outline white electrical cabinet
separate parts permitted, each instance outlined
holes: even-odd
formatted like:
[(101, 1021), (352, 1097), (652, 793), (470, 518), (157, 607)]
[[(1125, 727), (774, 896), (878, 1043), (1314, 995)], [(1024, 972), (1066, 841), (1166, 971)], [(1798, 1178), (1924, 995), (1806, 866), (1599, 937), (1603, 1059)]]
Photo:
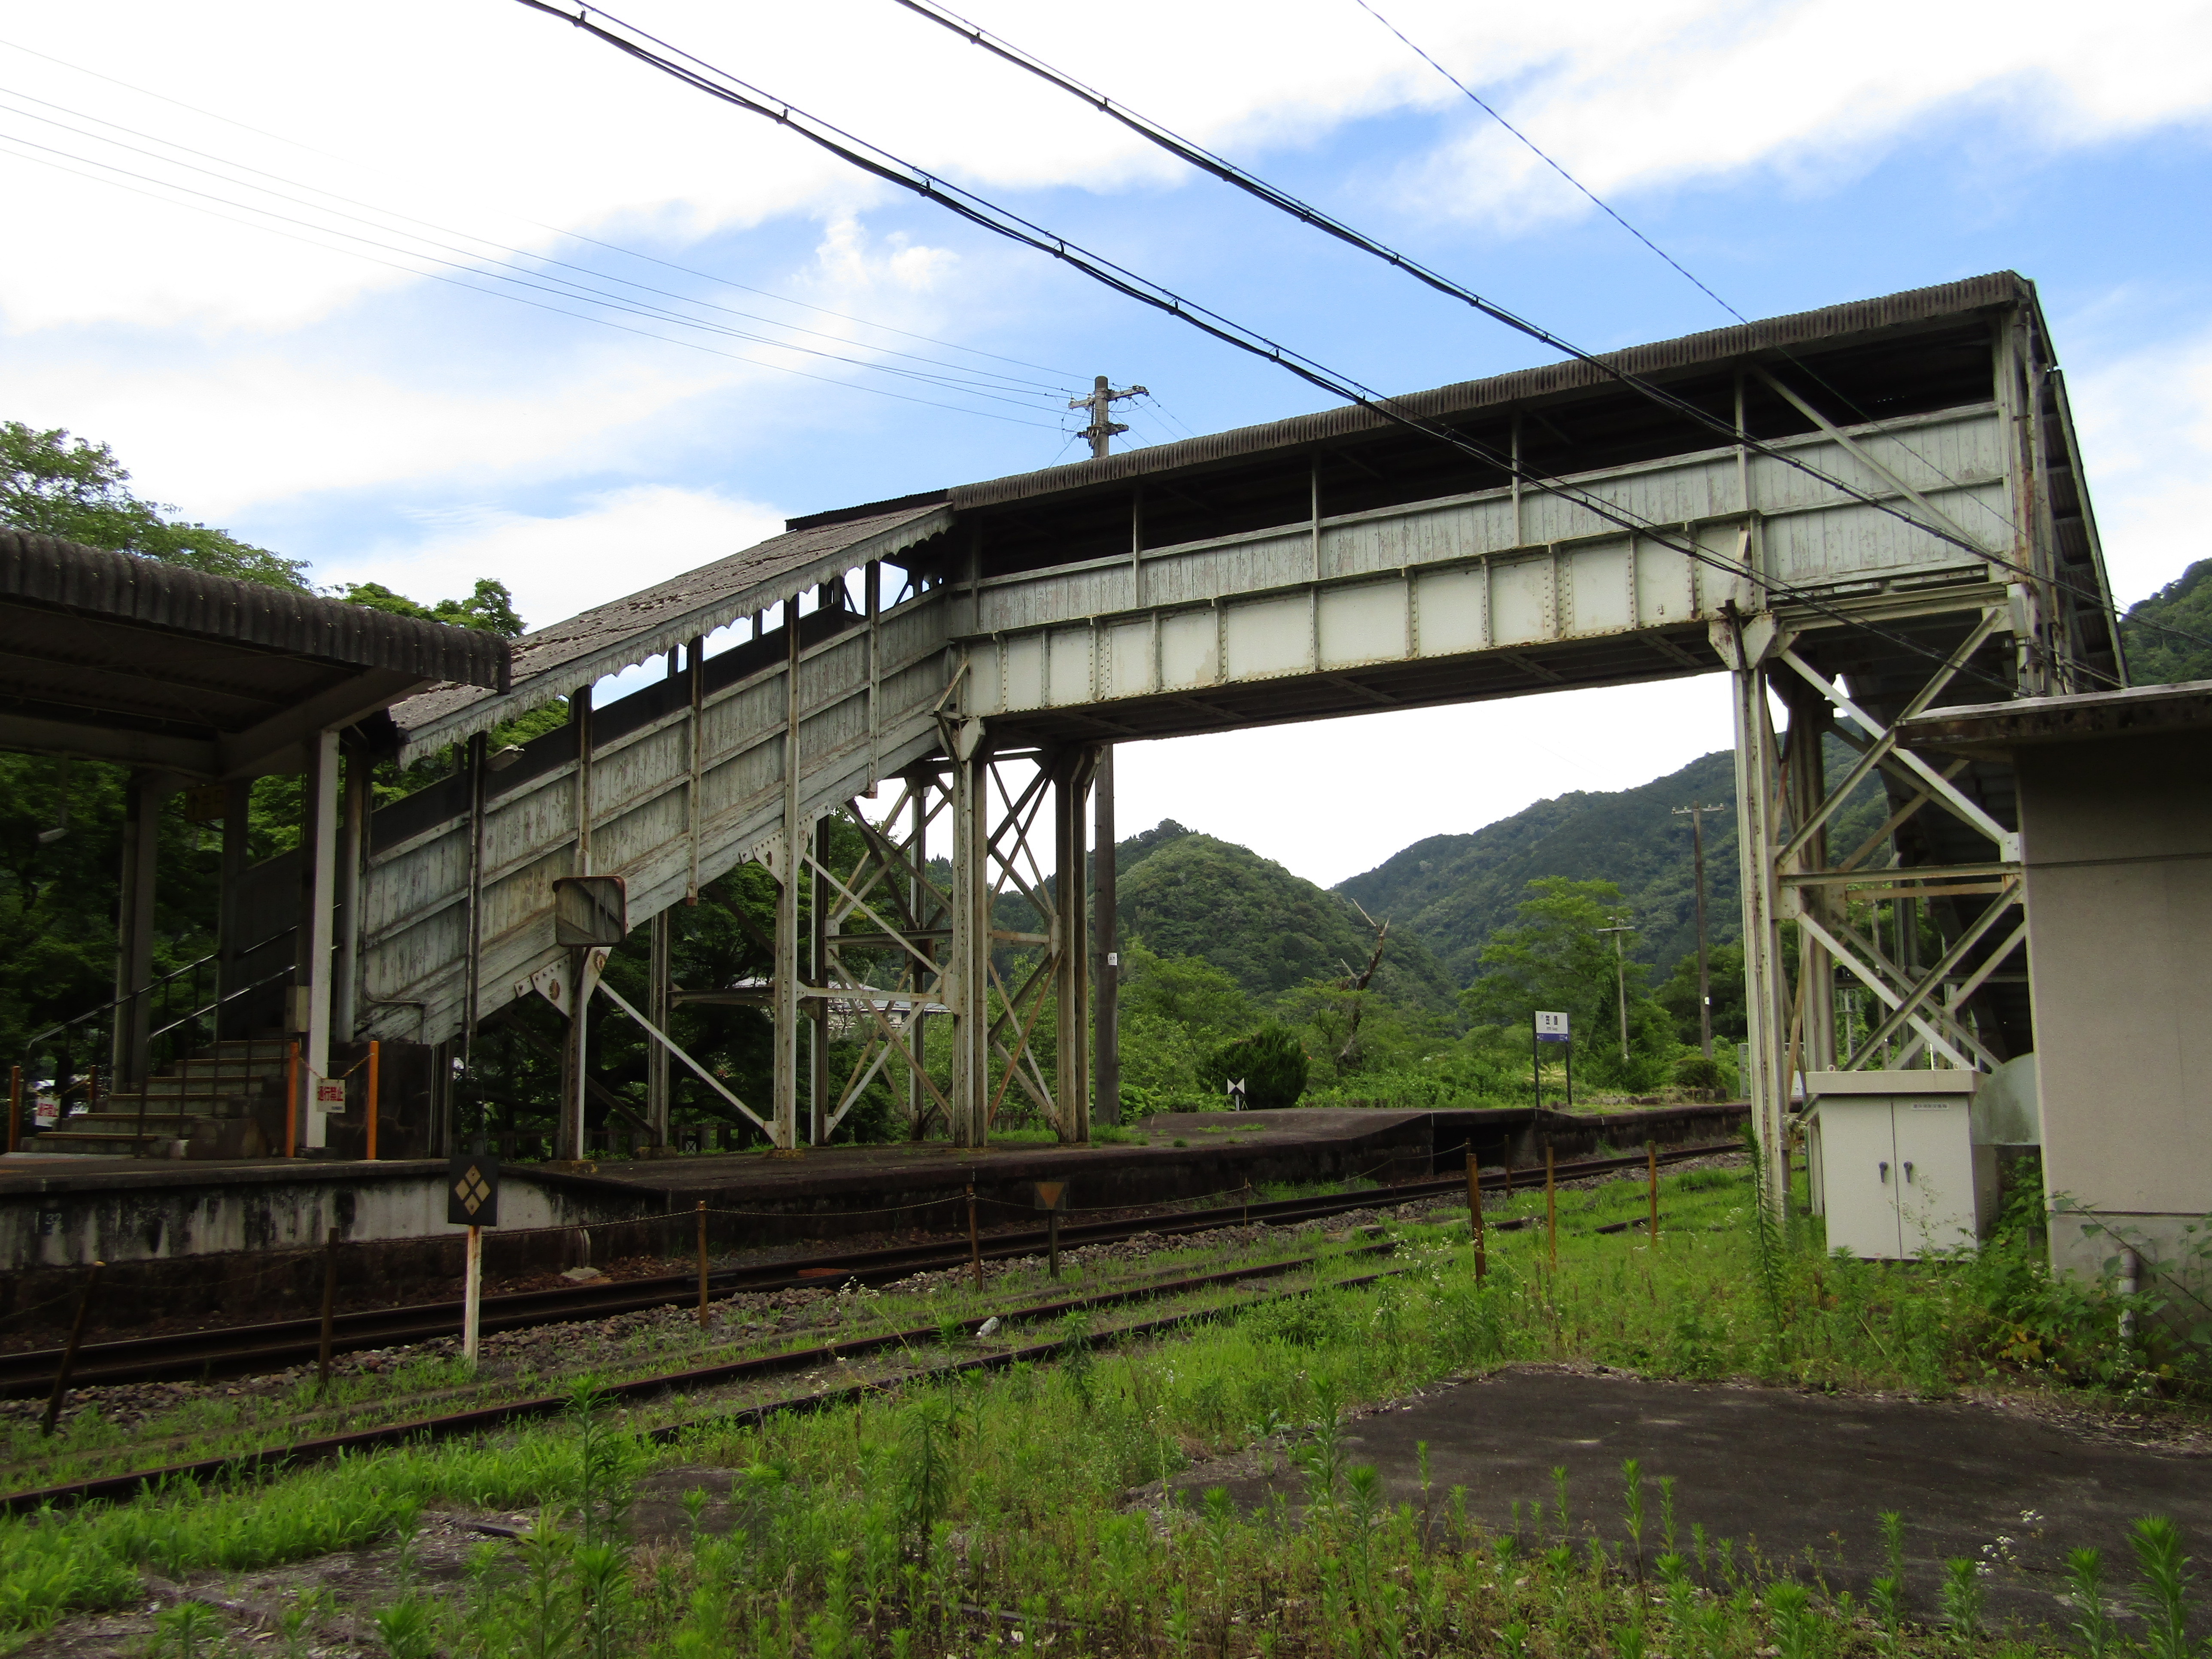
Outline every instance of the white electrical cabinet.
[(1996, 1207), (1997, 1164), (1995, 1147), (1976, 1145), (1971, 1119), (1972, 1097), (1982, 1074), (1968, 1070), (1814, 1073), (1806, 1078), (1808, 1156), (1813, 1186), (1826, 1220), (1827, 1245), (1869, 1259), (1910, 1259), (1976, 1244)]

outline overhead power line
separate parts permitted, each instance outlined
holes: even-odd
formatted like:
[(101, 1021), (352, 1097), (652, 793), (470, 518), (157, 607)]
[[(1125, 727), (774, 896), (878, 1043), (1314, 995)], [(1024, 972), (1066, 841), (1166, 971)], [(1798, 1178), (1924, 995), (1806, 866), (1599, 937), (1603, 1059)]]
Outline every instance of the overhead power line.
[[(339, 246), (314, 236), (282, 229), (276, 225), (239, 217), (164, 193), (161, 190), (184, 190), (213, 202), (221, 198), (97, 162), (0, 132), (0, 149), (18, 157), (81, 179), (194, 211), (251, 229), (399, 271), (409, 276), (436, 281), (475, 293), (678, 347), (820, 382), (840, 388), (998, 421), (1058, 431), (1063, 428), (1055, 422), (1028, 420), (960, 404), (950, 404), (814, 373), (744, 353), (724, 350), (701, 342), (673, 337), (496, 289), (489, 288), (436, 270), (427, 270), (418, 265), (377, 257), (359, 248)], [(162, 186), (161, 190), (145, 188), (51, 159), (58, 155)], [(244, 210), (289, 223), (305, 225), (305, 222), (289, 219), (259, 208)], [(410, 258), (428, 258), (408, 250), (386, 248)], [(24, 147), (46, 151), (44, 155), (25, 154)], [(368, 239), (356, 237), (351, 239), (371, 246)], [(307, 229), (322, 230), (325, 228), (307, 225)]]
[[(1734, 576), (1749, 574), (1746, 569), (1698, 546), (1694, 539), (1674, 541), (1668, 526), (1648, 520), (1564, 479), (1532, 473), (1515, 457), (1452, 427), (1407, 411), (1395, 399), (926, 170), (595, 6), (571, 14), (542, 0), (517, 0), (517, 3), (569, 24), (612, 48), (711, 97), (775, 122), (864, 172), (927, 199), (981, 228), (1060, 259), (1103, 286), (1164, 312), (1234, 348), (1269, 361), (1308, 382), (1397, 425), (1425, 435), (1580, 507), (1595, 517)], [(1763, 575), (1761, 584), (1836, 622), (1933, 662), (1948, 663), (1943, 653), (1844, 611), (1811, 588)], [(1958, 671), (2010, 696), (2014, 687), (1964, 665)]]
[[(1058, 396), (1080, 379), (1075, 373), (930, 336), (765, 289), (563, 227), (526, 219), (520, 222), (558, 236), (798, 309), (972, 356), (1034, 370), (1057, 377), (1048, 385), (1000, 376), (1013, 384), (1035, 385)], [(239, 161), (21, 91), (8, 89), (13, 96), (189, 155), (198, 155), (226, 167), (447, 234), (461, 237), (515, 256), (586, 272), (599, 280), (665, 295), (669, 292), (476, 234)], [(283, 134), (251, 125), (15, 42), (0, 40), (0, 45), (71, 71), (313, 155), (343, 160)], [(850, 344), (865, 343), (793, 323), (742, 312), (730, 313), (765, 325)], [(938, 361), (872, 344), (866, 348), (928, 363)], [(674, 295), (684, 303), (726, 311), (708, 301)], [(988, 374), (994, 373), (962, 365), (942, 365), (964, 373)], [(17, 113), (43, 119), (25, 110)]]
[[(1737, 444), (1791, 467), (1840, 492), (1984, 559), (1991, 556), (1987, 549), (1958, 532), (1927, 521), (1744, 433), (1729, 419), (1725, 419), (1487, 298), (1188, 139), (930, 0), (896, 0), (896, 3), (1091, 106), (1172, 155), (1302, 222), (1387, 264), (1437, 291), (1638, 392), (1649, 400)], [(521, 0), (537, 9), (552, 11), (542, 0)], [(596, 6), (585, 9), (611, 17)]]
[[(1365, 0), (1353, 2), (1461, 94), (1630, 235), (1695, 287), (1738, 323), (1751, 325), (1747, 316), (1590, 189), (1534, 140)], [(1785, 346), (1776, 349), (1785, 360), (1863, 422), (1873, 418), (1863, 407)], [(1897, 434), (1892, 439), (1936, 477), (1956, 488), (1960, 482), (1929, 455)], [(2009, 517), (1974, 494), (1966, 500), (2008, 532), (2013, 528)]]
[(1519, 129), (1369, 3), (1369, 0), (1354, 0), (1358, 5), (1561, 178), (1628, 233), (1741, 323), (1749, 325), (1749, 319), (1590, 190)]
[[(413, 232), (398, 230), (374, 219), (328, 207), (298, 196), (235, 179), (225, 173), (111, 138), (32, 111), (21, 110), (0, 102), (0, 111), (32, 119), (155, 161), (166, 166), (180, 168), (238, 188), (258, 191), (276, 199), (390, 234), (398, 234), (475, 263), (458, 268), (478, 270), (486, 264), (520, 274), (524, 279), (544, 277), (546, 283), (561, 284), (563, 290), (573, 290), (575, 295), (598, 303), (606, 303), (641, 314), (656, 316), (684, 325), (727, 333), (742, 339), (830, 359), (884, 373), (902, 374), (972, 392), (975, 395), (994, 396), (1008, 389), (1035, 388), (1027, 396), (1048, 406), (1065, 392), (1065, 388), (1030, 382), (1016, 381), (992, 371), (975, 371), (963, 366), (922, 357), (909, 353), (893, 351), (891, 355), (950, 371), (952, 374), (969, 378), (956, 380), (943, 375), (921, 374), (891, 365), (877, 363), (740, 330), (726, 329), (708, 320), (694, 319), (647, 301), (631, 301), (627, 295), (612, 295), (584, 282), (519, 264), (509, 259), (484, 255), (472, 250)], [(168, 141), (93, 117), (82, 114), (78, 117), (147, 140), (149, 143), (161, 144), (220, 163), (223, 167), (252, 173), (336, 200), (439, 230), (443, 234), (461, 237), (514, 255), (521, 259), (538, 258), (522, 249), (510, 247), (466, 232), (449, 230), (407, 216), (290, 179), (182, 145), (170, 144)], [(834, 336), (741, 312), (663, 289), (653, 289), (618, 278), (607, 278), (680, 303), (693, 305), (772, 327), (786, 328), (825, 339), (838, 339)], [(362, 239), (375, 246), (452, 265), (453, 261), (441, 259), (435, 254), (423, 254), (414, 249), (399, 247), (372, 239)], [(248, 211), (269, 213), (272, 210), (254, 204), (218, 197), (212, 198)], [(69, 151), (56, 151), (94, 166), (112, 167), (110, 163)], [(584, 271), (589, 276), (599, 275), (567, 261), (550, 260), (545, 262), (572, 270)], [(349, 237), (354, 234), (325, 226), (315, 226), (331, 234)], [(148, 179), (173, 189), (188, 188), (167, 180)], [(286, 215), (270, 214), (295, 223), (309, 223)], [(27, 96), (1, 87), (0, 94), (15, 97)], [(496, 271), (485, 271), (495, 280), (512, 281), (515, 278), (499, 276)], [(44, 100), (30, 99), (50, 108), (62, 108)], [(524, 286), (544, 287), (544, 283), (525, 280)], [(859, 343), (840, 339), (838, 343), (852, 348)], [(147, 178), (143, 174), (132, 173), (128, 176)], [(19, 143), (33, 142), (17, 137)]]

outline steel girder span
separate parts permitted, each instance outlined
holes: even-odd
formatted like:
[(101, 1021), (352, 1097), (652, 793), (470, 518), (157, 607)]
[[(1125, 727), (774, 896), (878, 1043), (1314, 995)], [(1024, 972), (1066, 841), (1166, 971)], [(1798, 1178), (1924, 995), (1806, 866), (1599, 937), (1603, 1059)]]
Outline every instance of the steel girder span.
[[(775, 1098), (743, 1104), (785, 1146), (817, 1136), (924, 1018), (953, 1022), (950, 1073), (910, 1066), (910, 1109), (936, 1111), (970, 1145), (1017, 1089), (1074, 1139), (1085, 1135), (1082, 799), (1100, 744), (1725, 670), (1735, 674), (1755, 1100), (1773, 1148), (1790, 1074), (1836, 1064), (1833, 974), (1840, 964), (1884, 1011), (1851, 1060), (1981, 1065), (2028, 1047), (2015, 934), (1961, 908), (2016, 891), (2019, 852), (2003, 769), (1982, 763), (1938, 779), (1889, 743), (1897, 716), (2001, 690), (2085, 686), (2120, 673), (2111, 607), (2058, 377), (2031, 285), (2007, 273), (1618, 353), (1613, 364), (1662, 383), (1701, 422), (1583, 363), (1522, 372), (1404, 400), (1512, 463), (1500, 465), (1352, 409), (804, 520), (760, 548), (524, 641), (509, 694), (438, 693), (395, 711), (411, 756), (465, 738), (471, 759), (447, 783), (379, 813), (365, 888), (362, 1024), (388, 1035), (449, 1038), (556, 966), (550, 883), (572, 872), (622, 873), (640, 921), (749, 857), (781, 881)], [(479, 735), (499, 718), (665, 651), (668, 679), (572, 720), (500, 767)], [(1891, 792), (1896, 844), (1916, 875), (1863, 868), (1879, 852), (1825, 847), (1835, 801), (1869, 775)], [(863, 1071), (836, 1089), (817, 1074), (801, 1125), (797, 1031), (837, 1005), (870, 1036)], [(904, 792), (857, 871), (823, 868), (811, 824), (890, 778)], [(1932, 963), (1850, 933), (1857, 890), (1892, 902), (1910, 889), (1945, 941)], [(1836, 730), (1863, 757), (1832, 792), (1818, 775), (1819, 735)], [(1042, 933), (994, 931), (991, 901), (1004, 890), (1030, 896)], [(1055, 989), (1061, 1064), (1046, 1077), (1029, 1044)], [(822, 896), (823, 939), (799, 941), (793, 863)], [(992, 944), (1038, 951), (1021, 984), (998, 982)], [(744, 643), (702, 658), (706, 634), (750, 619)], [(1795, 974), (1781, 962), (1784, 921), (1804, 921)], [(924, 849), (951, 854), (951, 891), (928, 878)]]

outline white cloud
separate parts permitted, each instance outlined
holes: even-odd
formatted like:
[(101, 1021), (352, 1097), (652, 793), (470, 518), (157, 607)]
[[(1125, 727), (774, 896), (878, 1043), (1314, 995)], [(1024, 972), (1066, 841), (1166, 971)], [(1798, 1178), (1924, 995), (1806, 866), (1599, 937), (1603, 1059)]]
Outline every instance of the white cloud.
[[(689, 241), (793, 213), (834, 218), (883, 198), (883, 187), (769, 124), (688, 91), (553, 21), (514, 8), (389, 0), (372, 15), (255, 0), (185, 9), (142, 0), (92, 8), (47, 8), (9, 25), (21, 44), (297, 141), (283, 143), (0, 47), (0, 130), (20, 147), (0, 156), (14, 223), (40, 251), (0, 270), (0, 309), (19, 330), (98, 319), (216, 331), (281, 331), (411, 279), (374, 265), (90, 185), (27, 157), (33, 143), (168, 181), (133, 187), (246, 199), (249, 184), (302, 197), (294, 179), (537, 249), (553, 245), (544, 223)], [(1996, 28), (1985, 7), (1881, 0), (1752, 8), (1737, 0), (1613, 0), (1502, 12), (1441, 0), (1395, 0), (1391, 16), (1602, 193), (1776, 164), (1801, 179), (1863, 166), (1932, 112), (1974, 105), (2041, 143), (2071, 146), (2205, 118), (2212, 101), (2212, 8), (2176, 0), (2098, 9), (2040, 5)], [(1453, 112), (1455, 137), (1416, 175), (1419, 209), (1525, 221), (1588, 207), (1359, 10), (1338, 0), (1212, 8), (1133, 0), (1106, 18), (1066, 8), (981, 6), (979, 20), (1168, 123), (1249, 159), (1321, 142), (1347, 121), (1409, 106)], [(1000, 190), (1187, 183), (1193, 175), (1109, 120), (879, 0), (734, 11), (702, 0), (664, 0), (641, 13), (646, 27), (930, 167)], [(252, 179), (199, 156), (146, 157), (147, 141), (108, 128), (90, 137), (78, 111), (276, 174)], [(273, 210), (316, 220), (322, 240), (394, 233), (330, 216), (358, 209), (255, 198)], [(915, 284), (941, 269), (940, 256), (895, 252), (892, 276)]]
[(2203, 528), (2212, 519), (2212, 330), (2189, 338), (2121, 356), (2082, 375), (2069, 375), (2069, 387), (2115, 599), (2124, 606), (2179, 576), (2190, 563), (2212, 555)]
[[(2012, 27), (1994, 29), (1986, 8), (1902, 0), (1749, 8), (1730, 0), (1678, 0), (1671, 6), (1619, 0), (1481, 20), (1502, 37), (1444, 59), (1472, 83), (1509, 88), (1489, 100), (1601, 197), (1766, 167), (1797, 185), (1812, 188), (1866, 171), (1932, 116), (1968, 114), (2032, 147), (2050, 149), (2094, 144), (2176, 124), (2203, 128), (2212, 118), (2212, 7), (2182, 0), (2112, 9), (2033, 7)], [(1414, 173), (1407, 189), (1423, 201), (1518, 228), (1592, 211), (1587, 202), (1497, 125), (1471, 113), (1462, 137)], [(1954, 146), (1930, 165), (1960, 166)]]
[(527, 626), (538, 627), (655, 584), (782, 532), (783, 516), (768, 507), (705, 491), (643, 484), (590, 496), (572, 514), (536, 516), (495, 509), (447, 515), (419, 540), (391, 542), (317, 568), (313, 576), (320, 583), (377, 581), (423, 602), (466, 595), (477, 578), (491, 574), (507, 580)]

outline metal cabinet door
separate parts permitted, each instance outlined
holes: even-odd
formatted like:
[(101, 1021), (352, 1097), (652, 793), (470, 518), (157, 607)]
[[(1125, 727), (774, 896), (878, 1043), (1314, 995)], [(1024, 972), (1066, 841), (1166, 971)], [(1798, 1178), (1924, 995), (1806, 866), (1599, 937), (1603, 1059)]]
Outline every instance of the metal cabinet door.
[(1905, 1254), (1914, 1258), (1929, 1252), (1973, 1247), (1978, 1241), (1976, 1190), (1967, 1097), (1899, 1097), (1895, 1103), (1893, 1137), (1900, 1183), (1895, 1188)]
[(1896, 1193), (1900, 1178), (1893, 1141), (1890, 1103), (1886, 1097), (1863, 1101), (1833, 1096), (1822, 1099), (1819, 1109), (1827, 1245), (1831, 1249), (1845, 1249), (1861, 1258), (1894, 1259), (1903, 1254)]

